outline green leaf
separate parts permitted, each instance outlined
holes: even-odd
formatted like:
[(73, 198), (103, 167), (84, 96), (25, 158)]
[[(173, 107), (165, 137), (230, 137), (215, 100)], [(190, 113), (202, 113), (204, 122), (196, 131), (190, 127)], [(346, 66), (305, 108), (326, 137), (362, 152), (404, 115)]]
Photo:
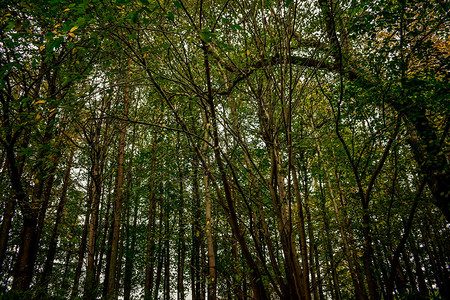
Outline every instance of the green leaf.
[(178, 1), (174, 1), (173, 3), (176, 7), (181, 9), (182, 7), (181, 3)]
[(200, 31), (200, 35), (203, 40), (208, 43), (212, 41), (212, 38), (216, 35), (209, 30), (210, 29), (204, 29), (201, 33)]
[(172, 21), (174, 21), (174, 13), (173, 12), (169, 12), (168, 14), (167, 12), (166, 18)]
[(240, 25), (236, 24), (231, 24), (230, 27), (231, 29), (236, 30), (234, 29), (241, 30), (243, 29)]

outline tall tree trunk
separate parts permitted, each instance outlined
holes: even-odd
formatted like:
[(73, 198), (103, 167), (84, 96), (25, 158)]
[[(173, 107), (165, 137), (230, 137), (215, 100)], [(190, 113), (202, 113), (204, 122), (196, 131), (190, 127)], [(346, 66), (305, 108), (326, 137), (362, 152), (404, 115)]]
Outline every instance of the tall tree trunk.
[(186, 245), (185, 244), (185, 231), (184, 212), (184, 193), (183, 174), (181, 170), (181, 161), (178, 162), (179, 181), (180, 203), (178, 210), (178, 224), (179, 228), (178, 245), (178, 252), (177, 256), (178, 260), (177, 288), (177, 300), (184, 300), (185, 296), (184, 285), (184, 271), (186, 251), (185, 250)]
[(63, 181), (63, 185), (59, 202), (56, 214), (55, 224), (53, 228), (51, 237), (49, 243), (49, 248), (47, 252), (47, 256), (41, 276), (40, 286), (46, 289), (50, 279), (52, 275), (54, 259), (56, 254), (58, 238), (58, 230), (62, 220), (66, 201), (67, 191), (69, 186), (70, 180), (70, 174), (73, 160), (74, 150), (71, 150), (71, 152), (66, 170)]
[[(325, 192), (323, 188), (323, 184), (320, 179), (319, 186), (320, 184), (321, 200), (320, 202), (323, 218), (324, 227), (325, 231), (323, 236), (322, 234), (322, 239), (324, 239), (325, 245), (325, 252), (329, 260), (329, 266), (331, 269), (332, 274), (332, 278), (333, 286), (332, 290), (333, 292), (334, 299), (341, 300), (341, 295), (337, 273), (337, 268), (333, 251), (334, 253), (331, 243), (330, 223), (329, 218), (327, 213)], [(354, 286), (356, 279), (356, 275), (352, 274), (351, 276)], [(347, 255), (348, 259), (353, 259), (348, 253)], [(354, 272), (351, 269), (350, 272)], [(321, 300), (322, 298), (322, 292), (321, 294)], [(320, 155), (319, 158), (320, 161)]]
[[(23, 203), (22, 207), (24, 220), (21, 236), (21, 241), (18, 255), (15, 267), (12, 289), (22, 291), (27, 290), (31, 284), (39, 243), (45, 216), (51, 191), (53, 185), (54, 175), (50, 175), (46, 179), (42, 178), (44, 170), (42, 170), (36, 177), (36, 183), (33, 189), (32, 199), (31, 203)], [(50, 172), (54, 171), (54, 166), (50, 171)], [(42, 200), (43, 193), (44, 195)]]
[(103, 169), (98, 160), (95, 160), (92, 169), (92, 182), (90, 194), (91, 194), (90, 213), (90, 220), (88, 234), (88, 261), (86, 269), (86, 278), (84, 295), (84, 299), (96, 299), (96, 290), (97, 286), (95, 272), (95, 262), (96, 246), (98, 223), (99, 207), (101, 195), (102, 173), (103, 173), (102, 168)]
[(91, 152), (91, 160), (92, 164), (90, 172), (91, 184), (89, 192), (89, 197), (90, 201), (89, 206), (90, 220), (88, 231), (88, 239), (87, 252), (88, 256), (86, 270), (86, 277), (84, 293), (84, 300), (96, 299), (98, 283), (95, 275), (97, 249), (98, 225), (100, 202), (102, 195), (102, 188), (104, 177), (104, 169), (105, 159), (110, 141), (108, 136), (109, 132), (109, 121), (103, 123), (103, 116), (111, 104), (108, 98), (103, 101), (98, 122), (94, 124), (90, 146)]
[(157, 260), (158, 264), (157, 265), (155, 282), (154, 289), (151, 294), (153, 294), (151, 299), (158, 299), (159, 297), (159, 291), (162, 275), (162, 270), (164, 262), (164, 256), (165, 258), (164, 251), (165, 251), (163, 243), (163, 219), (163, 211), (161, 207), (160, 206), (159, 215), (159, 224), (158, 235), (159, 239), (157, 250), (158, 248), (157, 256)]
[(192, 237), (191, 266), (190, 270), (191, 278), (191, 289), (192, 295), (194, 300), (200, 300), (200, 284), (202, 271), (201, 266), (201, 233), (202, 229), (200, 224), (201, 212), (200, 198), (199, 179), (199, 163), (198, 158), (194, 153), (194, 157), (192, 159), (193, 163), (193, 172), (194, 172), (192, 180), (193, 192), (193, 196), (192, 209), (194, 213), (194, 221), (192, 225)]
[[(82, 235), (78, 252), (78, 257), (77, 264), (74, 277), (70, 299), (75, 299), (78, 297), (79, 289), (79, 285), (82, 269), (83, 264), (86, 250), (88, 233), (90, 221), (90, 210), (87, 210), (86, 213), (85, 218), (85, 222), (83, 227), (83, 231)], [(87, 185), (90, 186), (90, 184)]]
[(165, 229), (164, 240), (164, 255), (163, 253), (164, 259), (164, 288), (163, 299), (166, 300), (170, 300), (170, 264), (171, 266), (170, 259), (170, 240), (169, 229), (170, 231), (169, 221), (170, 217), (169, 210), (165, 210), (164, 225)]
[[(115, 193), (116, 196), (113, 209), (113, 227), (111, 251), (111, 257), (109, 269), (105, 271), (109, 273), (109, 278), (107, 286), (107, 292), (106, 299), (111, 300), (117, 298), (117, 294), (115, 290), (115, 286), (117, 269), (116, 267), (119, 247), (120, 229), (122, 213), (123, 197), (124, 170), (125, 158), (125, 139), (127, 127), (127, 122), (125, 119), (121, 121), (120, 134), (120, 139), (118, 149), (118, 166)], [(123, 100), (124, 114), (126, 117), (128, 114), (128, 106), (130, 99), (128, 81), (128, 75), (127, 78), (127, 82), (125, 87)], [(130, 67), (130, 60), (128, 65)], [(127, 70), (126, 72), (132, 72)]]
[(7, 201), (5, 210), (2, 219), (2, 223), (0, 229), (0, 267), (1, 269), (6, 255), (7, 246), (9, 237), (9, 233), (11, 228), (11, 223), (15, 210), (16, 203), (16, 199), (12, 194), (11, 197), (9, 197)]
[[(136, 138), (136, 126), (133, 126), (131, 154), (128, 167), (127, 174), (127, 183), (125, 196), (126, 198), (125, 202), (127, 203), (126, 208), (126, 216), (127, 214), (125, 229), (126, 229), (125, 233), (126, 239), (125, 252), (126, 260), (125, 264), (124, 281), (124, 299), (127, 300), (131, 299), (131, 295), (133, 276), (133, 271), (135, 258), (136, 242), (137, 237), (136, 233), (137, 227), (137, 222), (139, 207), (139, 202), (135, 201), (132, 201), (132, 197), (131, 194), (133, 186), (133, 177), (132, 168), (134, 159), (134, 155)], [(130, 231), (130, 215), (133, 207), (133, 223)]]
[[(96, 270), (96, 282), (100, 282), (101, 275), (104, 275), (102, 294), (102, 298), (106, 298), (109, 276), (109, 272), (102, 273), (103, 258), (106, 261), (105, 266), (105, 270), (109, 270), (111, 253), (112, 231), (112, 220), (113, 216), (110, 212), (112, 201), (112, 193), (113, 192), (109, 191), (107, 196), (106, 205), (106, 210), (103, 205), (101, 209), (105, 211), (104, 216), (103, 232), (101, 241), (100, 250), (97, 256), (96, 260), (98, 260), (98, 266)], [(110, 172), (109, 184), (113, 182), (113, 172)]]
[[(209, 166), (206, 166), (205, 172), (203, 178), (204, 185), (205, 207), (206, 227), (205, 225), (206, 233), (206, 237), (208, 257), (208, 272), (209, 276), (208, 281), (208, 300), (216, 300), (216, 266), (215, 259), (214, 242), (212, 232), (212, 210), (211, 197), (210, 184), (209, 180), (208, 173)], [(203, 126), (206, 130), (205, 131), (204, 142), (202, 150), (207, 163), (209, 165), (208, 159), (206, 155), (208, 147), (209, 137), (208, 131), (210, 126), (208, 120), (207, 113), (206, 109), (202, 111)]]
[(31, 282), (32, 270), (33, 265), (32, 260), (32, 254), (34, 247), (36, 243), (36, 236), (37, 221), (36, 217), (31, 214), (29, 211), (24, 217), (23, 223), (23, 227), (21, 235), (21, 239), (19, 251), (15, 266), (14, 277), (12, 288), (13, 290), (24, 291), (28, 289)]
[[(138, 206), (139, 205), (135, 204), (133, 214), (133, 223), (131, 227), (131, 231), (128, 227), (126, 234), (128, 240), (131, 235), (131, 242), (126, 242), (130, 244), (126, 246), (126, 258), (124, 278), (124, 299), (127, 300), (131, 299), (131, 295), (133, 278), (133, 272), (135, 256), (136, 246), (136, 240), (137, 238), (136, 233), (138, 213)], [(127, 217), (127, 225), (130, 223)]]
[(153, 134), (152, 151), (152, 164), (149, 181), (149, 192), (150, 192), (148, 208), (147, 213), (148, 213), (147, 236), (146, 242), (145, 271), (145, 284), (144, 289), (145, 299), (152, 299), (153, 274), (153, 270), (154, 250), (153, 227), (154, 214), (156, 199), (155, 194), (156, 196), (156, 180), (155, 176), (156, 168), (156, 161), (157, 142), (158, 140), (156, 127)]
[[(16, 205), (17, 201), (16, 192), (12, 184), (12, 193), (7, 201), (5, 210), (3, 215), (2, 222), (0, 229), (0, 269), (2, 266), (5, 258), (9, 237), (11, 227), (11, 223)], [(23, 165), (26, 157), (25, 155), (17, 155), (17, 158), (14, 153), (12, 157), (8, 157), (8, 151), (12, 151), (7, 148), (4, 152), (4, 166), (8, 171), (9, 176), (12, 181), (13, 176), (16, 180), (21, 178), (23, 169)], [(25, 139), (20, 143), (19, 147), (23, 148), (27, 148), (29, 143), (30, 135), (27, 135)], [(13, 159), (16, 163), (13, 167), (15, 175), (12, 173), (13, 171), (10, 165), (10, 159)], [(10, 143), (9, 147), (13, 150), (13, 144)]]
[[(53, 185), (54, 175), (52, 174), (56, 168), (56, 162), (59, 157), (55, 155), (52, 157), (49, 149), (45, 148), (39, 153), (38, 162), (35, 167), (38, 171), (35, 177), (35, 183), (31, 197), (31, 202), (27, 197), (21, 183), (21, 173), (16, 165), (16, 158), (12, 148), (7, 147), (7, 156), (11, 171), (11, 184), (16, 195), (19, 204), (21, 208), (24, 220), (22, 229), (20, 247), (15, 266), (12, 289), (22, 291), (27, 290), (31, 284), (42, 228), (51, 191)], [(46, 126), (42, 144), (47, 145), (53, 137), (54, 118), (50, 118)], [(43, 164), (43, 160), (50, 158), (47, 164)]]
[[(230, 185), (223, 162), (219, 143), (218, 126), (216, 115), (216, 109), (214, 104), (209, 61), (206, 44), (207, 43), (203, 42), (203, 49), (207, 87), (208, 93), (207, 102), (211, 116), (211, 126), (213, 134), (213, 146), (214, 156), (217, 164), (225, 195), (225, 199), (220, 201), (226, 205), (229, 215), (229, 222), (231, 226), (233, 234), (240, 244), (244, 258), (247, 262), (250, 269), (250, 279), (252, 286), (253, 293), (255, 298), (263, 300), (268, 299), (268, 296), (266, 292), (259, 268), (254, 260), (239, 226), (238, 219), (235, 209), (231, 193)], [(220, 193), (218, 196), (221, 197)]]

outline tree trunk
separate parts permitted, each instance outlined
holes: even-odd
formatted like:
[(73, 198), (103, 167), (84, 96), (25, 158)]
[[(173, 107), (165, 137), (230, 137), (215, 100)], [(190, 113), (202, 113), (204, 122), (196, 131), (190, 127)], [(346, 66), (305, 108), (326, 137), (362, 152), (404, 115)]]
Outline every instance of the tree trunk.
[(154, 214), (154, 210), (156, 199), (156, 190), (155, 192), (156, 187), (155, 182), (156, 178), (154, 176), (156, 169), (156, 160), (157, 140), (158, 140), (156, 127), (153, 134), (152, 150), (152, 164), (149, 181), (149, 190), (150, 194), (148, 208), (147, 212), (148, 212), (147, 236), (146, 245), (146, 253), (145, 260), (146, 258), (145, 271), (145, 285), (144, 287), (145, 299), (152, 299), (153, 274), (153, 270), (154, 250), (153, 227)]
[(202, 148), (203, 154), (206, 159), (207, 165), (204, 173), (203, 180), (204, 184), (205, 208), (206, 226), (205, 224), (206, 233), (206, 237), (208, 257), (208, 300), (216, 300), (216, 266), (215, 259), (214, 242), (212, 232), (212, 212), (211, 195), (209, 178), (208, 176), (209, 162), (208, 158), (206, 154), (208, 149), (209, 135), (208, 131), (210, 126), (209, 125), (207, 114), (207, 110), (205, 108), (202, 112), (203, 125), (205, 129), (206, 127), (204, 138), (205, 141)]
[[(268, 296), (266, 292), (259, 268), (254, 260), (239, 226), (238, 219), (232, 198), (230, 186), (222, 159), (222, 156), (219, 144), (218, 126), (216, 116), (215, 108), (213, 100), (212, 87), (210, 73), (210, 69), (208, 56), (205, 45), (203, 45), (206, 76), (208, 92), (208, 101), (209, 111), (211, 115), (211, 126), (213, 134), (213, 142), (215, 159), (218, 166), (220, 176), (223, 186), (225, 197), (221, 202), (226, 203), (229, 215), (229, 222), (231, 226), (234, 237), (238, 240), (244, 257), (248, 264), (250, 271), (250, 279), (255, 299), (262, 300), (268, 299)], [(217, 196), (221, 197), (220, 194)]]
[[(180, 204), (178, 210), (178, 224), (179, 228), (178, 245), (178, 256), (177, 254), (178, 262), (177, 287), (177, 300), (184, 300), (185, 296), (184, 287), (184, 269), (186, 252), (185, 249), (186, 248), (185, 243), (185, 223), (183, 219), (184, 211), (184, 193), (183, 174), (181, 170), (181, 165), (178, 166), (179, 179)], [(180, 160), (177, 164), (181, 164)]]
[(58, 238), (59, 237), (58, 230), (62, 220), (65, 206), (66, 198), (70, 180), (70, 175), (73, 158), (74, 151), (72, 149), (69, 159), (63, 181), (63, 186), (56, 214), (55, 224), (53, 228), (51, 237), (49, 243), (49, 248), (47, 252), (47, 256), (41, 276), (40, 284), (42, 288), (47, 289), (50, 279), (52, 275), (54, 259), (56, 254)]
[(14, 277), (12, 288), (13, 290), (22, 291), (26, 291), (29, 287), (31, 283), (32, 276), (34, 263), (32, 261), (33, 255), (33, 251), (38, 251), (34, 247), (36, 243), (36, 239), (37, 235), (36, 231), (37, 225), (37, 220), (35, 216), (31, 215), (31, 213), (27, 213), (27, 215), (24, 215), (23, 226), (19, 251), (15, 266)]
[(91, 194), (90, 212), (90, 220), (88, 234), (88, 261), (86, 269), (86, 279), (84, 295), (84, 299), (96, 299), (96, 290), (97, 286), (95, 272), (95, 262), (96, 246), (98, 223), (99, 207), (101, 195), (102, 171), (103, 168), (99, 165), (100, 161), (94, 161), (94, 164), (92, 172), (92, 182), (90, 194)]
[(170, 300), (170, 248), (169, 250), (170, 245), (169, 228), (169, 219), (170, 217), (168, 213), (165, 217), (165, 231), (164, 252), (164, 300)]
[[(126, 260), (125, 264), (124, 281), (124, 300), (130, 300), (131, 296), (133, 273), (134, 264), (135, 256), (136, 240), (137, 220), (138, 216), (139, 202), (135, 201), (131, 201), (132, 199), (131, 195), (133, 179), (132, 166), (133, 166), (135, 146), (136, 136), (136, 126), (133, 126), (132, 144), (131, 151), (131, 156), (129, 162), (127, 173), (127, 183), (125, 196), (126, 198), (125, 203), (127, 203), (126, 208), (126, 216), (127, 214), (125, 229), (126, 229), (125, 233), (126, 239), (125, 252)], [(130, 231), (130, 214), (133, 207), (133, 223)]]
[(70, 297), (70, 299), (75, 299), (78, 297), (79, 287), (79, 283), (81, 275), (82, 268), (84, 261), (85, 251), (86, 253), (87, 239), (90, 221), (90, 212), (91, 211), (87, 210), (85, 218), (85, 223), (83, 228), (83, 232), (80, 243), (78, 254), (78, 260), (75, 272), (73, 285)]
[[(153, 292), (153, 297), (149, 299), (158, 299), (159, 297), (159, 291), (162, 275), (162, 270), (165, 256), (164, 253), (165, 249), (164, 248), (162, 235), (163, 231), (162, 229), (163, 227), (163, 212), (162, 208), (160, 208), (159, 215), (159, 225), (158, 234), (159, 240), (157, 249), (158, 249), (157, 255), (158, 259), (158, 263), (156, 273), (155, 284)], [(163, 295), (164, 297), (164, 292)]]
[[(113, 208), (113, 228), (111, 250), (111, 257), (109, 269), (105, 271), (109, 273), (109, 278), (107, 286), (107, 292), (106, 299), (111, 300), (117, 298), (117, 293), (115, 290), (117, 267), (116, 269), (119, 246), (120, 229), (122, 213), (123, 197), (124, 170), (125, 158), (125, 139), (127, 127), (127, 121), (122, 119), (120, 130), (120, 139), (118, 149), (118, 166), (115, 193), (116, 196)], [(129, 87), (127, 83), (125, 87), (123, 102), (124, 108), (124, 114), (126, 117), (128, 113), (129, 95)]]
[(198, 167), (199, 165), (198, 158), (194, 153), (193, 162), (193, 170), (194, 174), (192, 179), (193, 193), (192, 211), (194, 212), (194, 221), (192, 225), (192, 239), (191, 264), (190, 272), (191, 276), (191, 288), (192, 296), (194, 300), (200, 300), (200, 284), (202, 271), (201, 266), (201, 232), (202, 230), (200, 224), (201, 213), (200, 196)]
[(2, 268), (3, 262), (5, 258), (6, 254), (7, 246), (9, 237), (9, 233), (11, 228), (11, 222), (15, 211), (16, 201), (15, 197), (12, 194), (7, 201), (5, 210), (2, 219), (2, 223), (0, 229), (0, 268)]

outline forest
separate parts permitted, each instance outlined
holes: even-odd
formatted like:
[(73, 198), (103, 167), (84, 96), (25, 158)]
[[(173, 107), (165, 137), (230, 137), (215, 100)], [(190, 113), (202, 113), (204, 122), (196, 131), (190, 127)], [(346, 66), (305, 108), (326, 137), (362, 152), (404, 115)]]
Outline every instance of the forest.
[(450, 299), (450, 2), (443, 0), (0, 0), (0, 299), (130, 299), (257, 300), (280, 299), (307, 300)]

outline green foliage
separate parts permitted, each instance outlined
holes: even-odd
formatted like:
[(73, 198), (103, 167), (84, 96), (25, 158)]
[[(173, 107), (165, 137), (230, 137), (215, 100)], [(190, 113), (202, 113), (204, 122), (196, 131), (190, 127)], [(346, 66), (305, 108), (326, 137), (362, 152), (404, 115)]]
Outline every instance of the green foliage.
[[(438, 2), (396, 1), (342, 1), (326, 7), (327, 1), (269, 1), (244, 3), (233, 1), (76, 1), (50, 0), (7, 3), (0, 16), (0, 143), (0, 182), (1, 214), (6, 217), (8, 201), (17, 199), (16, 179), (26, 194), (12, 211), (12, 223), (1, 272), (2, 299), (61, 299), (69, 297), (72, 283), (81, 279), (77, 292), (81, 292), (85, 273), (74, 279), (80, 248), (87, 215), (93, 213), (94, 178), (98, 175), (101, 191), (95, 241), (95, 257), (99, 281), (94, 284), (100, 296), (107, 265), (116, 183), (119, 134), (122, 122), (126, 121), (124, 204), (122, 208), (120, 241), (124, 260), (117, 274), (131, 280), (133, 291), (143, 291), (149, 264), (153, 286), (160, 278), (159, 294), (172, 295), (179, 286), (175, 275), (184, 277), (185, 296), (195, 283), (210, 284), (206, 232), (206, 177), (210, 185), (213, 243), (218, 296), (223, 298), (246, 292), (245, 297), (256, 297), (251, 282), (267, 290), (267, 298), (290, 298), (288, 284), (299, 270), (313, 281), (308, 285), (317, 298), (355, 298), (357, 280), (368, 293), (367, 260), (380, 295), (392, 294), (399, 299), (426, 299), (423, 284), (436, 299), (446, 292), (449, 255), (445, 242), (448, 237), (447, 223), (437, 202), (434, 187), (448, 179), (448, 113), (448, 23), (445, 7)], [(29, 207), (43, 221), (31, 288), (28, 292), (13, 291), (14, 261), (19, 253), (24, 210)], [(57, 252), (50, 284), (41, 288), (40, 280), (61, 199), (67, 158), (72, 151), (76, 153), (58, 232)], [(392, 273), (392, 259), (406, 234), (397, 269)], [(42, 195), (50, 178), (54, 179), (47, 204)], [(170, 276), (169, 288), (163, 284), (166, 265)], [(132, 272), (125, 275), (125, 263), (132, 260)], [(12, 178), (12, 160), (20, 176)], [(123, 98), (129, 97), (130, 105), (126, 111)], [(431, 181), (421, 190), (423, 178)], [(101, 166), (97, 174), (93, 171), (96, 162)], [(305, 256), (310, 266), (303, 271)], [(290, 255), (298, 261), (294, 268)], [(412, 226), (407, 225), (412, 211)]]

